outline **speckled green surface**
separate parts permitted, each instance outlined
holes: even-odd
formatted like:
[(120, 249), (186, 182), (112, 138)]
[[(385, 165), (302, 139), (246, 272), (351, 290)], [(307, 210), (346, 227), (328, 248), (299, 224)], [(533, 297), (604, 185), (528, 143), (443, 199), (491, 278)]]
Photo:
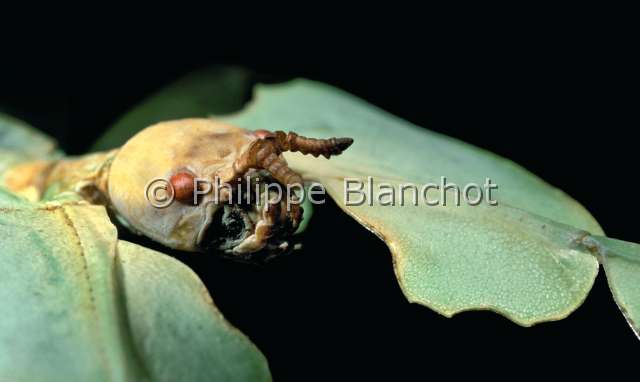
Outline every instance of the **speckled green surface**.
[[(253, 101), (244, 111), (225, 119), (247, 129), (283, 129), (314, 137), (349, 136), (355, 139), (354, 145), (342, 156), (327, 160), (304, 157), (298, 154), (286, 155), (290, 164), (308, 178), (320, 180), (342, 208), (383, 239), (392, 251), (396, 272), (404, 293), (410, 301), (423, 304), (447, 316), (466, 310), (489, 309), (498, 312), (524, 326), (565, 317), (582, 303), (591, 287), (598, 270), (598, 261), (591, 253), (571, 248), (572, 242), (582, 234), (580, 229), (601, 233), (599, 225), (584, 208), (565, 194), (510, 161), (456, 140), (414, 126), (341, 91), (311, 81), (300, 80), (281, 85), (259, 87)], [(377, 182), (388, 182), (397, 186), (402, 183), (421, 185), (430, 182), (439, 183), (442, 175), (451, 183), (462, 185), (472, 182), (482, 184), (488, 176), (500, 187), (495, 193), (499, 206), (411, 206), (382, 206), (375, 200), (373, 206), (348, 206), (344, 204), (343, 177), (366, 179), (370, 175)], [(328, 237), (333, 227), (326, 227)]]
[(265, 381), (270, 379), (266, 360), (247, 338), (228, 324), (214, 306), (205, 288), (194, 273), (179, 262), (160, 253), (129, 243), (117, 240), (115, 227), (110, 223), (103, 207), (54, 203), (35, 205), (6, 200), (3, 192), (0, 196), (0, 260), (4, 266), (0, 283), (0, 381), (145, 381), (210, 380)]
[(595, 237), (594, 240), (601, 254), (601, 259), (607, 275), (608, 282), (617, 303), (636, 335), (640, 338), (640, 245), (638, 244), (602, 237)]

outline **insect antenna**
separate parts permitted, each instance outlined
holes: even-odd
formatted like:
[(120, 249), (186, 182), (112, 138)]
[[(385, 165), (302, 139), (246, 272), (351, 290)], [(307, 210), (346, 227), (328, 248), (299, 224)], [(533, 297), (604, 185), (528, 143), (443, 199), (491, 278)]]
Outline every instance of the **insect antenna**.
[(238, 173), (243, 173), (253, 167), (258, 167), (269, 171), (276, 180), (283, 184), (293, 185), (302, 183), (302, 177), (294, 171), (288, 167), (286, 160), (280, 154), (284, 152), (299, 152), (303, 154), (310, 154), (315, 157), (322, 155), (327, 158), (340, 154), (354, 142), (352, 138), (341, 138), (319, 139), (304, 137), (292, 132), (286, 133), (281, 131), (271, 132), (264, 130), (254, 132), (259, 138), (234, 164), (234, 170)]
[(279, 149), (283, 152), (287, 151), (294, 152), (299, 152), (305, 155), (310, 154), (317, 158), (321, 154), (327, 159), (334, 155), (339, 155), (353, 143), (353, 138), (334, 138), (324, 139), (308, 138), (297, 134), (293, 132), (286, 133), (281, 131), (277, 131), (273, 133)]

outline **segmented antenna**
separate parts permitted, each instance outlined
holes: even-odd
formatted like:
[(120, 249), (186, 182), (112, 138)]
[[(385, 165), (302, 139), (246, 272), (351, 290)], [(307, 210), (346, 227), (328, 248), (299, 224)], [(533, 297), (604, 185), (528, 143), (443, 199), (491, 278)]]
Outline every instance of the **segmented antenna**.
[(328, 159), (333, 155), (339, 155), (353, 143), (353, 138), (335, 138), (324, 139), (308, 138), (297, 134), (293, 132), (286, 133), (281, 131), (275, 131), (274, 136), (279, 148), (283, 152), (288, 151), (295, 152), (299, 152), (305, 155), (310, 154), (317, 158), (320, 154), (321, 155)]
[(352, 138), (341, 138), (319, 139), (304, 137), (292, 132), (286, 133), (281, 131), (271, 132), (264, 130), (254, 132), (259, 138), (234, 164), (234, 170), (241, 174), (254, 166), (269, 171), (276, 180), (283, 184), (302, 184), (302, 177), (290, 168), (285, 160), (280, 154), (284, 152), (299, 152), (306, 155), (310, 154), (317, 158), (320, 154), (327, 158), (340, 154), (354, 142)]

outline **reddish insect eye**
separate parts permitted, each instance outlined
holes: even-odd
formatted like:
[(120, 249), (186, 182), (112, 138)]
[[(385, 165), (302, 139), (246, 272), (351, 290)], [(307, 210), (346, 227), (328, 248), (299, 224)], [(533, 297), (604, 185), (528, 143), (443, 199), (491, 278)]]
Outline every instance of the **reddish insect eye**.
[(188, 172), (178, 172), (171, 177), (170, 180), (171, 185), (173, 188), (175, 200), (184, 203), (193, 203), (194, 191), (194, 175)]

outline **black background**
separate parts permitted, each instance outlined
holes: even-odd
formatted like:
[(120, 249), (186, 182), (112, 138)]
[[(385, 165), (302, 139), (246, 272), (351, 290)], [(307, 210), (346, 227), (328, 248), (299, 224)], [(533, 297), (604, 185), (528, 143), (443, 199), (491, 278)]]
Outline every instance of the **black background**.
[[(52, 50), (16, 54), (3, 62), (1, 107), (57, 137), (64, 149), (73, 154), (82, 153), (105, 128), (141, 99), (183, 73), (210, 64), (237, 64), (249, 67), (270, 81), (301, 76), (331, 83), (412, 122), (461, 139), (511, 159), (570, 194), (590, 210), (609, 236), (639, 243), (636, 182), (637, 174), (637, 120), (630, 118), (632, 101), (626, 95), (625, 50), (590, 38), (574, 40), (573, 35), (539, 40), (524, 36), (493, 45), (481, 39), (464, 45), (452, 44), (442, 52), (414, 41), (406, 47), (395, 40), (369, 44), (365, 35), (336, 44), (291, 42), (283, 47), (271, 41), (242, 50), (223, 51), (214, 44), (194, 47), (178, 42), (157, 45), (137, 39), (127, 48), (70, 53)], [(468, 312), (449, 320), (421, 306), (407, 304), (397, 284), (386, 245), (330, 204), (317, 208), (299, 254), (263, 267), (253, 267), (207, 257), (173, 253), (193, 268), (205, 282), (219, 308), (232, 323), (249, 336), (266, 355), (276, 381), (361, 378), (425, 379), (438, 376), (504, 378), (612, 375), (635, 366), (638, 342), (612, 300), (602, 273), (583, 306), (563, 321), (522, 328), (497, 315), (485, 312)]]

